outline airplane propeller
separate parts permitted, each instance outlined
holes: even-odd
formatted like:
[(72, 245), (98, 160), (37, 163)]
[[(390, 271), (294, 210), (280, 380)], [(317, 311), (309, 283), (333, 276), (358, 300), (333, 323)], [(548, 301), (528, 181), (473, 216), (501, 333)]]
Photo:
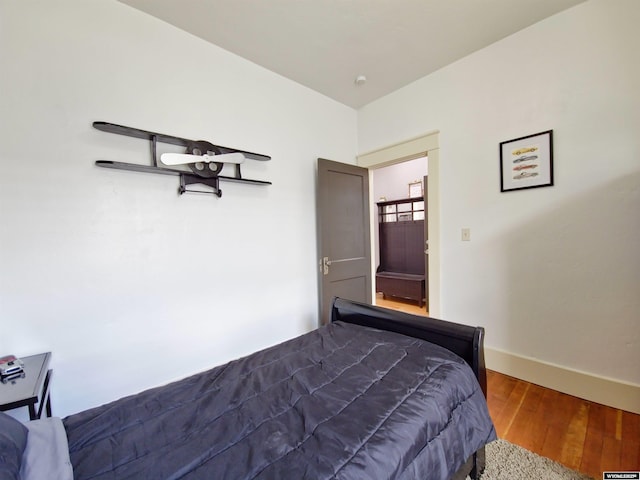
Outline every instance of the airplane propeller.
[(224, 163), (239, 164), (243, 163), (246, 157), (241, 153), (236, 152), (224, 154), (215, 154), (212, 152), (207, 152), (207, 154), (200, 155), (184, 153), (186, 154), (176, 153), (164, 153), (160, 156), (163, 164), (172, 166), (199, 163)]

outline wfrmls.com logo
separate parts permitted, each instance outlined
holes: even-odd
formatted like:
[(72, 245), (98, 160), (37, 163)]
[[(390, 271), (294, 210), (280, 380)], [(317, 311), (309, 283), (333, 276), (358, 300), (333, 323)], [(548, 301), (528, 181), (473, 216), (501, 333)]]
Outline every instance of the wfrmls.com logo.
[(603, 480), (623, 479), (626, 480), (640, 480), (640, 472), (603, 472)]

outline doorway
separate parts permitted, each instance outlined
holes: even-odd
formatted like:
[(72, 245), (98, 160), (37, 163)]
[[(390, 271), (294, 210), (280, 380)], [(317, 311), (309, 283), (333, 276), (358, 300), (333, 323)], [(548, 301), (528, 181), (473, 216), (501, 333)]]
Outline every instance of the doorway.
[[(428, 271), (429, 309), (430, 316), (437, 317), (441, 316), (440, 269), (440, 232), (439, 177), (440, 151), (439, 146), (439, 131), (434, 131), (412, 139), (362, 154), (357, 157), (357, 165), (369, 169), (382, 167), (404, 162), (427, 154), (429, 164), (428, 187), (427, 198), (429, 213), (429, 267)], [(376, 225), (376, 220), (372, 211), (370, 225)]]
[[(424, 196), (428, 170), (428, 156), (422, 155), (417, 158), (407, 160), (387, 166), (370, 168), (371, 176), (371, 211), (377, 212), (371, 225), (372, 251), (372, 267), (375, 272), (380, 272), (395, 263), (396, 270), (406, 270), (406, 273), (420, 274), (424, 287), (425, 275), (428, 271), (428, 250), (427, 211)], [(428, 315), (429, 295), (428, 288), (424, 289), (418, 301), (414, 295), (420, 288), (403, 286), (407, 279), (400, 278), (396, 279), (380, 278), (373, 296), (374, 303), (384, 307), (424, 316)], [(420, 209), (412, 213), (400, 213), (408, 207)], [(389, 209), (399, 211), (389, 215)]]

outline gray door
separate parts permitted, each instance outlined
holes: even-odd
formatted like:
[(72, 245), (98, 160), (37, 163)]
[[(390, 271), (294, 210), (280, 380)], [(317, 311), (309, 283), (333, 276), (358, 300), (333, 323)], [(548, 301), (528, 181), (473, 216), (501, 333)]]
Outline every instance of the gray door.
[(325, 325), (330, 319), (331, 300), (336, 296), (362, 302), (372, 303), (372, 295), (369, 214), (369, 173), (367, 169), (324, 159), (318, 159), (318, 195), (317, 210), (319, 246), (320, 286), (320, 323)]

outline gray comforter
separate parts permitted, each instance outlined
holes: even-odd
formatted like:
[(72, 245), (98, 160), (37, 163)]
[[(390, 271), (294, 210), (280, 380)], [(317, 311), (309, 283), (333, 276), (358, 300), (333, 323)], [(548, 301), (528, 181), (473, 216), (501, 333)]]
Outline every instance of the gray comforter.
[(473, 452), (496, 436), (481, 389), (468, 365), (449, 351), (427, 342), (393, 333), (337, 322), (292, 340), (188, 378), (64, 418), (75, 479), (255, 479), (448, 479)]

